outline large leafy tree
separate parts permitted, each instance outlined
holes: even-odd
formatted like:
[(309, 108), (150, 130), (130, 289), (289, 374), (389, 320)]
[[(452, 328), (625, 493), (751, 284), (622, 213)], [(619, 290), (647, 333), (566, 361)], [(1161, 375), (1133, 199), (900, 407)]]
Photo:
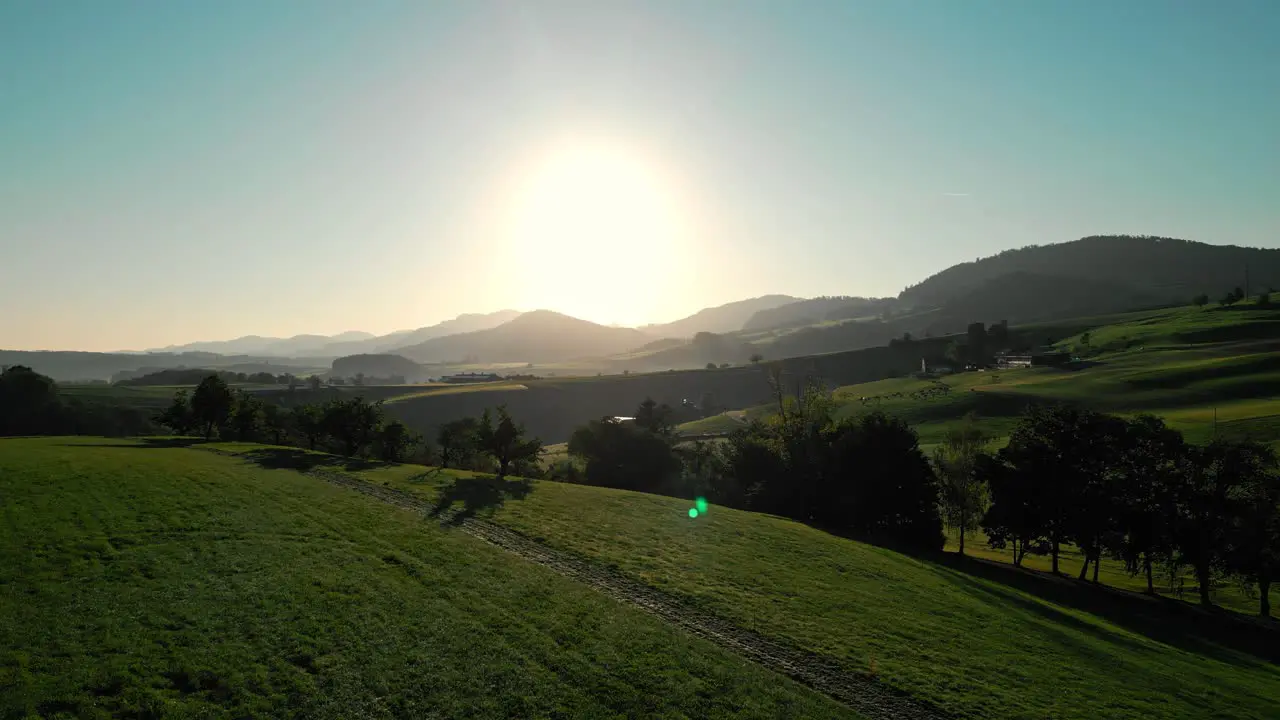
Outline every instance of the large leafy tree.
[(401, 422), (397, 420), (383, 424), (377, 434), (375, 442), (379, 458), (387, 462), (401, 462), (422, 439)]
[(466, 417), (444, 423), (437, 430), (436, 443), (439, 447), (442, 468), (457, 467), (462, 467), (466, 462), (476, 451), (478, 441), (477, 437), (478, 421), (472, 417)]
[(1254, 461), (1246, 466), (1244, 476), (1240, 478), (1236, 519), (1231, 536), (1231, 551), (1228, 557), (1228, 568), (1255, 586), (1259, 594), (1259, 615), (1270, 618), (1271, 610), (1269, 595), (1272, 584), (1280, 578), (1280, 475), (1276, 471), (1276, 458), (1270, 449), (1263, 446), (1253, 446)]
[(1142, 415), (1128, 421), (1122, 451), (1117, 465), (1118, 481), (1112, 486), (1116, 494), (1114, 505), (1117, 534), (1108, 546), (1113, 556), (1121, 560), (1131, 575), (1141, 573), (1145, 576), (1148, 594), (1154, 594), (1153, 566), (1172, 559), (1174, 550), (1174, 529), (1178, 511), (1178, 503), (1187, 475), (1187, 448), (1180, 433), (1167, 427), (1161, 419), (1150, 415)]
[(584, 463), (584, 473), (589, 484), (663, 494), (678, 494), (682, 463), (675, 451), (673, 429), (668, 419), (670, 408), (664, 405), (658, 406), (651, 400), (646, 400), (637, 411), (635, 423), (620, 422), (608, 417), (592, 422), (575, 430), (568, 444), (568, 453)]
[(916, 433), (900, 420), (877, 411), (855, 419), (847, 419), (822, 433), (823, 445), (820, 449), (819, 487), (811, 513), (820, 524), (866, 538), (933, 550), (939, 549), (945, 540), (938, 510), (938, 483), (928, 459), (919, 448)]
[(506, 477), (512, 467), (537, 460), (543, 446), (537, 438), (527, 438), (524, 426), (514, 421), (504, 406), (498, 406), (496, 414), (486, 409), (481, 418), (476, 434), (479, 449), (493, 459), (498, 469), (498, 478)]
[(1240, 538), (1237, 527), (1241, 517), (1249, 512), (1249, 496), (1251, 489), (1268, 484), (1266, 476), (1274, 470), (1275, 456), (1266, 448), (1255, 443), (1218, 439), (1206, 447), (1193, 449), (1187, 481), (1180, 498), (1178, 520), (1175, 531), (1180, 561), (1190, 564), (1194, 568), (1201, 604), (1211, 605), (1211, 589), (1214, 575), (1241, 564), (1233, 555), (1232, 541)]
[(206, 440), (211, 439), (214, 429), (225, 423), (231, 412), (234, 402), (234, 396), (224, 380), (215, 373), (202, 379), (191, 397), (192, 416), (201, 429)]
[(1037, 499), (1039, 492), (1039, 479), (1025, 469), (1014, 467), (1004, 461), (1003, 456), (982, 454), (976, 458), (974, 472), (988, 487), (990, 503), (980, 523), (992, 549), (1011, 548), (1014, 565), (1020, 567), (1027, 553), (1042, 554), (1048, 550), (1048, 539), (1045, 535), (1040, 515), (1042, 508)]
[(326, 434), (336, 441), (345, 455), (351, 457), (360, 456), (371, 446), (382, 423), (382, 414), (381, 403), (369, 403), (362, 397), (358, 396), (348, 399), (335, 399), (324, 405), (322, 423)]
[(25, 366), (11, 366), (0, 372), (0, 435), (40, 434), (56, 430), (59, 404), (56, 385), (52, 379), (36, 372)]

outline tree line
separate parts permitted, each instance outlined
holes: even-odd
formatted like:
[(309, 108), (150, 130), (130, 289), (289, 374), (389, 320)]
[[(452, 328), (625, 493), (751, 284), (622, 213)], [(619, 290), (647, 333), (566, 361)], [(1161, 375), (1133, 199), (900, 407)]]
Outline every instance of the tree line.
[(523, 426), (512, 419), (506, 409), (486, 410), (481, 416), (448, 423), (439, 430), (439, 453), (427, 439), (401, 422), (387, 417), (380, 402), (370, 402), (359, 396), (334, 398), (318, 404), (299, 404), (287, 409), (256, 397), (253, 393), (230, 388), (220, 375), (207, 375), (192, 392), (178, 391), (170, 404), (155, 420), (179, 435), (198, 435), (204, 438), (289, 445), (334, 452), (348, 457), (370, 458), (388, 462), (416, 461), (428, 464), (494, 471), (503, 476), (513, 473), (537, 475), (537, 459), (541, 452), (541, 441), (527, 437)]
[(1189, 570), (1195, 579), (1201, 602), (1209, 605), (1213, 586), (1231, 578), (1258, 592), (1260, 614), (1270, 615), (1269, 590), (1280, 576), (1280, 476), (1273, 451), (1254, 442), (1217, 439), (1205, 446), (1191, 445), (1156, 416), (1124, 418), (1068, 406), (1032, 407), (1019, 422), (1004, 449), (989, 451), (990, 439), (969, 419), (952, 428), (930, 458), (921, 451), (916, 434), (901, 421), (878, 411), (837, 421), (830, 395), (813, 384), (790, 396), (776, 389), (777, 407), (771, 417), (749, 423), (722, 442), (682, 444), (669, 421), (671, 409), (648, 400), (638, 408), (633, 423), (604, 418), (577, 429), (567, 446), (571, 458), (550, 469), (552, 479), (684, 497), (704, 497), (716, 504), (782, 515), (839, 533), (894, 545), (936, 550), (944, 545), (943, 524), (957, 531), (962, 554), (967, 533), (981, 528), (991, 548), (1009, 550), (1018, 567), (1028, 554), (1048, 556), (1057, 574), (1064, 547), (1075, 546), (1084, 557), (1078, 578), (1097, 577), (1102, 558), (1119, 560), (1131, 575), (1144, 575), (1151, 593), (1158, 573), (1172, 583)]
[(632, 422), (605, 418), (591, 422), (574, 432), (568, 444), (569, 459), (550, 469), (551, 479), (684, 497), (703, 497), (715, 504), (782, 515), (835, 532), (894, 545), (937, 550), (945, 541), (938, 502), (939, 485), (928, 459), (920, 449), (916, 434), (902, 421), (877, 411), (857, 418), (836, 420), (831, 395), (816, 384), (807, 384), (791, 394), (783, 391), (780, 374), (771, 375), (777, 407), (771, 416), (749, 422), (720, 442), (682, 444), (670, 420), (674, 409), (647, 400), (638, 407)]
[(1020, 565), (1027, 553), (1050, 556), (1052, 572), (1058, 572), (1063, 545), (1074, 545), (1083, 556), (1078, 578), (1096, 581), (1102, 558), (1120, 560), (1132, 575), (1144, 574), (1150, 593), (1158, 567), (1172, 580), (1192, 570), (1202, 604), (1210, 604), (1213, 584), (1230, 576), (1258, 590), (1261, 614), (1270, 615), (1269, 589), (1280, 573), (1280, 477), (1275, 454), (1266, 446), (1250, 441), (1216, 439), (1204, 446), (1191, 445), (1160, 419), (1148, 414), (1129, 419), (1070, 406), (1033, 407), (1014, 429), (1005, 448), (988, 454), (972, 427), (953, 430), (939, 449), (943, 505), (948, 519), (961, 530), (982, 527), (992, 548), (1011, 550), (1014, 565)]

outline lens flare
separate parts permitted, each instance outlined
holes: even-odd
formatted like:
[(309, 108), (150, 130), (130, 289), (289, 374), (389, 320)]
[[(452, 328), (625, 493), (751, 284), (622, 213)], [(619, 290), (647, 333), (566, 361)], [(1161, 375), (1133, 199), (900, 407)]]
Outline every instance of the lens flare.
[(708, 511), (708, 504), (707, 500), (703, 497), (698, 497), (695, 501), (695, 507), (698, 512), (704, 514)]
[(690, 518), (696, 518), (700, 512), (696, 508), (689, 508), (688, 514)]

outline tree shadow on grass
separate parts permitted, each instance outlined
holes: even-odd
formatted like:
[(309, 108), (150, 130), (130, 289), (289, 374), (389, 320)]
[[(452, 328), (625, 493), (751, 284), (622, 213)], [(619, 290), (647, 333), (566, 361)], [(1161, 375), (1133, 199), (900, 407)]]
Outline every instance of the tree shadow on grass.
[(304, 472), (319, 468), (337, 469), (348, 471), (361, 471), (386, 466), (384, 462), (310, 452), (302, 449), (283, 447), (259, 448), (236, 456), (265, 469), (287, 469)]
[(481, 512), (491, 514), (504, 504), (508, 498), (524, 499), (532, 492), (532, 484), (530, 480), (523, 478), (510, 479), (487, 475), (467, 478), (459, 477), (441, 488), (431, 515), (438, 518), (461, 502), (462, 508), (451, 515), (450, 522), (456, 524)]
[(1090, 613), (1128, 631), (1171, 646), (1237, 666), (1257, 665), (1248, 656), (1266, 663), (1280, 663), (1280, 623), (1247, 616), (1227, 610), (1202, 608), (1177, 599), (1146, 595), (986, 560), (948, 553), (930, 558), (938, 565), (941, 578), (970, 592), (982, 594), (994, 601), (1036, 614), (1055, 624), (1131, 649), (1140, 647), (1134, 639), (1093, 624), (1022, 594), (1027, 594), (1061, 607)]

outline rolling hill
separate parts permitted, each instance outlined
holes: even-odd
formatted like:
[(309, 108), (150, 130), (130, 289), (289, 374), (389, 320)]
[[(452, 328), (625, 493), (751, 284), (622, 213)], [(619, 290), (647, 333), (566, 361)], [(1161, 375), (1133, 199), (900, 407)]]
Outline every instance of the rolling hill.
[(700, 332), (725, 333), (740, 330), (757, 313), (793, 303), (800, 299), (785, 295), (766, 295), (760, 297), (728, 303), (720, 306), (703, 309), (688, 317), (668, 323), (643, 326), (638, 329), (648, 334), (659, 337), (688, 338)]
[[(1163, 599), (1098, 588), (978, 560), (942, 555), (912, 556), (836, 536), (782, 518), (719, 507), (690, 520), (687, 500), (547, 481), (506, 481), (456, 471), (369, 463), (271, 446), (52, 438), (0, 440), (0, 488), (13, 511), (0, 546), (0, 634), (8, 683), (0, 701), (5, 715), (281, 716), (289, 709), (309, 717), (475, 716), (856, 717), (1256, 718), (1269, 716), (1280, 688), (1273, 627)], [(783, 676), (805, 677), (815, 691)]]
[(427, 518), (291, 469), (173, 445), (82, 438), (10, 439), (0, 439), (0, 491), (6, 507), (0, 550), (0, 714), (8, 718), (371, 717), (826, 717), (855, 719), (860, 716), (811, 690), (562, 574)]
[(606, 356), (641, 346), (652, 339), (636, 329), (608, 327), (547, 310), (539, 310), (522, 314), (510, 321), (490, 329), (451, 335), (396, 349), (395, 353), (419, 362), (453, 362), (466, 358), (482, 363), (518, 362), (539, 363), (563, 361), (577, 358)]
[(224, 341), (202, 341), (151, 350), (147, 352), (179, 353), (188, 352), (205, 352), (226, 355), (254, 355), (275, 356), (324, 355), (323, 347), (333, 343), (359, 342), (374, 338), (373, 334), (361, 331), (350, 331), (331, 336), (306, 334), (285, 338), (267, 337), (252, 335)]
[(837, 297), (822, 297), (796, 301), (769, 309), (760, 310), (747, 319), (739, 329), (746, 331), (755, 331), (802, 325), (810, 325), (826, 321), (839, 320), (876, 315), (893, 303), (892, 299), (883, 299), (839, 296)]
[(1252, 283), (1253, 291), (1280, 286), (1280, 250), (1217, 245), (1171, 238), (1117, 235), (1113, 236), (1092, 236), (1069, 242), (1008, 250), (993, 256), (952, 266), (904, 290), (898, 297), (904, 307), (923, 309), (945, 306), (1001, 276), (1018, 272), (1103, 283), (1159, 298), (1163, 302), (1183, 303), (1200, 292), (1216, 299), (1234, 287)]
[(520, 311), (510, 310), (502, 310), (491, 313), (467, 313), (433, 325), (411, 330), (406, 330), (355, 342), (341, 342), (327, 344), (324, 348), (325, 353), (339, 356), (387, 352), (421, 343), (434, 338), (455, 334), (472, 332), (493, 328), (510, 321), (520, 315)]

